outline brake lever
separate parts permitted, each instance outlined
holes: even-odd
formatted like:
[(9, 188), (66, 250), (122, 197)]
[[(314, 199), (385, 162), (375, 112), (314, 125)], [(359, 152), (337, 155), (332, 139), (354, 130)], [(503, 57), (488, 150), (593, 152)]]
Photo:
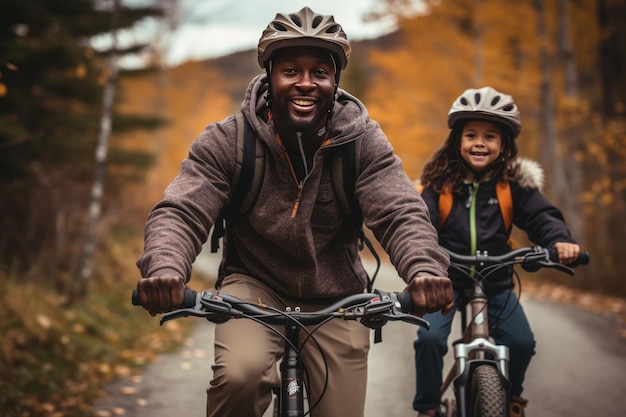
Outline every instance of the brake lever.
[[(375, 322), (377, 323), (384, 324), (388, 321), (401, 321), (420, 326), (429, 329), (430, 325), (428, 321), (420, 317), (410, 314), (404, 313), (401, 308), (401, 304), (397, 298), (397, 294), (391, 294), (377, 289), (380, 299), (370, 302), (366, 307), (367, 321), (371, 323)], [(372, 308), (374, 306), (377, 308)]]
[[(550, 250), (545, 250), (545, 253), (541, 260), (537, 261), (537, 264), (543, 267), (552, 268), (568, 274), (574, 276), (574, 269), (566, 265), (560, 263), (551, 259), (551, 255)], [(556, 250), (552, 256), (557, 257)]]
[(225, 301), (216, 293), (205, 291), (201, 291), (195, 294), (195, 302), (193, 308), (186, 308), (170, 311), (161, 315), (160, 320), (161, 325), (167, 321), (191, 316), (205, 318), (214, 323), (223, 323), (232, 318), (239, 318), (243, 316), (242, 312), (233, 308), (231, 304)]
[(161, 325), (168, 321), (175, 319), (187, 317), (191, 316), (205, 318), (216, 313), (195, 309), (197, 308), (188, 308), (184, 309), (179, 309), (164, 313), (161, 315), (159, 320)]
[(568, 274), (573, 276), (574, 274), (574, 269), (560, 263), (549, 260), (548, 261), (542, 260), (543, 261), (539, 261), (536, 263), (544, 267), (556, 269), (560, 271)]

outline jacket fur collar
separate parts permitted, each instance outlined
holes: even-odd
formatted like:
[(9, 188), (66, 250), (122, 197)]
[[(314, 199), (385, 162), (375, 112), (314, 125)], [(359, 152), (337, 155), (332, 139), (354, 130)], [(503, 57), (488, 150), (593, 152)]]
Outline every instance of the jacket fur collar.
[(514, 181), (518, 182), (522, 188), (533, 189), (531, 188), (542, 190), (544, 183), (544, 172), (540, 165), (535, 161), (524, 158), (517, 158), (513, 161), (511, 161), (510, 166), (514, 174)]

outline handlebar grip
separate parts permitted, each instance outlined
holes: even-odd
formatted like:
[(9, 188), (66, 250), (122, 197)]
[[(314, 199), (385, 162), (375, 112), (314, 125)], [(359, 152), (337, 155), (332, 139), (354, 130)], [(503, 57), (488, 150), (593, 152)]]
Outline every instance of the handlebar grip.
[[(567, 265), (567, 266), (571, 267), (575, 267), (581, 265), (588, 265), (590, 260), (590, 253), (586, 251), (581, 251), (575, 261)], [(554, 262), (558, 262), (558, 254), (555, 248), (551, 248), (549, 251), (549, 259)]]
[(410, 292), (408, 291), (405, 291), (401, 292), (397, 292), (395, 293), (398, 301), (400, 304), (400, 308), (403, 313), (405, 313), (409, 314), (412, 312), (413, 308), (413, 304)]
[(185, 288), (184, 295), (183, 304), (181, 308), (191, 308), (195, 307), (196, 303), (197, 293), (196, 291), (190, 288)]
[(140, 306), (141, 304), (139, 298), (139, 294), (137, 290), (138, 289), (133, 289), (131, 299), (132, 305), (136, 306)]
[[(185, 288), (183, 302), (181, 308), (193, 308), (196, 303), (196, 298), (197, 292), (190, 288)], [(141, 303), (139, 298), (139, 294), (137, 289), (133, 289), (131, 299), (132, 305), (141, 306)]]

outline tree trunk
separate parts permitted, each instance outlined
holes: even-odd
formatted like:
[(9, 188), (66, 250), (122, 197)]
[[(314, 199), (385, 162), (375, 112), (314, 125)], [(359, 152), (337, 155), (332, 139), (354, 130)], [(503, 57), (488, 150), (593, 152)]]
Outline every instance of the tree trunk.
[(580, 193), (584, 189), (582, 168), (584, 153), (583, 130), (580, 108), (580, 98), (578, 92), (578, 78), (570, 27), (569, 0), (558, 0), (560, 60), (565, 74), (565, 92), (566, 100), (564, 108), (564, 125), (563, 129), (564, 145), (566, 152), (566, 157), (569, 162), (565, 168), (572, 193), (565, 197), (569, 203), (567, 207), (570, 211), (565, 213), (569, 228), (576, 239), (583, 239), (583, 226)]
[[(602, 88), (601, 117), (606, 137), (601, 138), (606, 144), (606, 158), (594, 178), (598, 183), (604, 178), (608, 178), (602, 192), (611, 197), (611, 204), (601, 203), (598, 212), (600, 218), (594, 218), (594, 224), (600, 226), (594, 235), (595, 241), (594, 248), (598, 254), (594, 265), (598, 266), (597, 272), (603, 275), (604, 290), (614, 291), (626, 288), (621, 272), (626, 266), (623, 250), (626, 239), (626, 229), (623, 225), (626, 202), (626, 187), (619, 185), (626, 176), (625, 156), (626, 140), (626, 72), (625, 68), (626, 56), (626, 0), (598, 0), (598, 26), (602, 36), (599, 40), (599, 63)], [(602, 201), (599, 197), (596, 201)]]
[(83, 260), (80, 275), (79, 284), (74, 296), (83, 297), (87, 294), (92, 274), (93, 259), (100, 234), (98, 228), (100, 222), (102, 202), (104, 190), (108, 144), (112, 126), (112, 117), (115, 89), (118, 77), (117, 48), (117, 34), (119, 7), (119, 0), (113, 0), (112, 21), (112, 27), (111, 32), (112, 40), (111, 53), (108, 66), (108, 77), (103, 94), (102, 111), (100, 123), (100, 129), (95, 156), (96, 168), (95, 178), (91, 193), (91, 200), (89, 209), (85, 244), (83, 250)]
[(483, 45), (484, 39), (484, 26), (482, 18), (483, 14), (483, 4), (484, 0), (474, 0), (473, 17), (474, 23), (473, 40), (475, 56), (474, 57), (474, 76), (475, 88), (479, 88), (482, 87), (484, 76), (484, 49)]
[(552, 66), (548, 49), (549, 39), (547, 32), (546, 16), (547, 14), (543, 0), (534, 0), (534, 6), (537, 13), (538, 31), (538, 36), (540, 48), (541, 81), (540, 94), (540, 133), (543, 139), (540, 148), (540, 160), (546, 174), (546, 194), (558, 205), (563, 207), (566, 214), (571, 212), (568, 202), (570, 196), (569, 185), (566, 178), (559, 146), (556, 120), (554, 90), (552, 79)]

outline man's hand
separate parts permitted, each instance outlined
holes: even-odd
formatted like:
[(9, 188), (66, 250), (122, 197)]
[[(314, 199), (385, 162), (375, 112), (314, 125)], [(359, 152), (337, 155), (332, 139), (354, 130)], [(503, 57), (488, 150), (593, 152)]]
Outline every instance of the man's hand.
[(170, 311), (182, 305), (183, 304), (185, 284), (181, 277), (169, 275), (144, 278), (138, 281), (137, 288), (141, 305), (153, 316), (157, 314)]
[(426, 313), (431, 313), (441, 310), (444, 315), (453, 309), (453, 300), (454, 302), (452, 283), (450, 279), (446, 277), (440, 277), (421, 274), (411, 280), (405, 290), (410, 291), (413, 304), (413, 310), (419, 317)]

